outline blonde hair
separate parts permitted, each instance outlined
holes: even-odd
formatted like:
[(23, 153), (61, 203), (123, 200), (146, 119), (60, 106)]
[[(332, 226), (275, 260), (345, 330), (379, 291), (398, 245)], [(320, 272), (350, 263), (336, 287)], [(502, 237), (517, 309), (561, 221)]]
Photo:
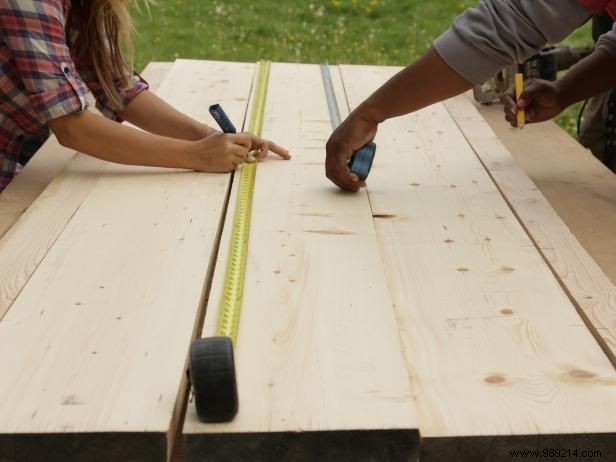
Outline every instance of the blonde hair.
[(72, 0), (71, 20), (75, 19), (78, 23), (78, 31), (75, 43), (77, 67), (93, 66), (103, 90), (113, 105), (120, 109), (123, 105), (121, 92), (130, 88), (132, 84), (133, 52), (131, 36), (134, 29), (133, 23), (130, 13), (131, 0)]

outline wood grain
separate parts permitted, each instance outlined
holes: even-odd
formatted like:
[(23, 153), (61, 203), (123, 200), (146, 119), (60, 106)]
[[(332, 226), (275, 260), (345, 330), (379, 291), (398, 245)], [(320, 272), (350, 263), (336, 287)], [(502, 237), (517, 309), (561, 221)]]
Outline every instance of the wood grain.
[[(17, 220), (49, 185), (67, 166), (69, 162), (75, 155), (75, 151), (61, 146), (53, 134), (24, 168), (0, 194), (0, 239), (10, 229)], [(171, 67), (172, 63), (154, 62), (148, 64), (141, 74), (148, 82), (150, 86), (150, 91), (156, 91), (164, 77)], [(92, 103), (91, 110), (96, 111)]]
[(511, 129), (503, 120), (502, 105), (493, 106), (475, 106), (501, 142), (541, 192), (557, 214), (568, 227), (579, 242), (611, 281), (616, 284), (616, 198), (616, 175), (599, 162), (593, 155), (553, 122), (526, 125), (523, 131)]
[[(72, 151), (60, 145), (53, 134), (22, 171), (0, 195), (0, 292), (0, 321), (61, 233), (68, 222), (78, 209), (107, 167), (106, 162)], [(155, 91), (159, 86), (162, 79), (162, 73), (171, 67), (167, 62), (147, 65), (142, 75), (149, 80), (151, 90)]]
[[(294, 157), (288, 162), (271, 159), (258, 167), (243, 306), (236, 356), (240, 401), (240, 412), (232, 423), (215, 425), (198, 423), (193, 406), (189, 407), (184, 428), (186, 460), (201, 460), (213, 450), (212, 460), (255, 460), (343, 461), (414, 460), (418, 446), (414, 404), (378, 246), (367, 194), (351, 195), (339, 192), (324, 179), (324, 144), (332, 130), (318, 65), (272, 64), (263, 135), (289, 148)], [(203, 333), (209, 336), (215, 329), (227, 254), (230, 223), (226, 224)]]
[[(584, 434), (587, 442), (603, 439), (614, 449), (616, 423), (612, 417), (616, 402), (616, 372), (534, 245), (503, 198), (443, 105), (436, 105), (411, 115), (388, 121), (380, 127), (376, 142), (380, 152), (368, 184), (373, 213), (387, 217), (375, 219), (391, 292), (397, 312), (417, 406), (423, 448), (428, 454), (454, 438), (469, 451), (457, 454), (456, 460), (509, 460), (510, 456), (492, 451), (497, 445), (484, 442), (517, 440), (532, 443), (548, 435), (555, 435), (551, 442), (565, 444)], [(342, 65), (342, 75), (351, 107), (355, 107), (398, 69)], [(432, 460), (452, 460), (437, 457)]]
[(54, 135), (51, 135), (37, 153), (24, 168), (0, 194), (0, 239), (9, 230), (18, 219), (54, 179), (59, 174), (64, 170), (69, 162), (76, 155), (75, 151), (61, 146)]
[[(593, 258), (589, 255), (518, 163), (513, 160), (508, 150), (500, 141), (466, 97), (462, 96), (448, 101), (446, 105), (452, 116), (510, 204), (555, 274), (581, 316), (616, 368), (616, 286), (607, 278)], [(596, 204), (599, 208), (607, 212), (606, 205)], [(616, 214), (616, 205), (612, 210)], [(586, 208), (593, 209), (589, 204)]]
[[(176, 421), (184, 403), (186, 355), (194, 332), (211, 254), (219, 229), (219, 223), (228, 187), (229, 175), (206, 174), (110, 164), (81, 204), (0, 323), (0, 391), (3, 397), (0, 407), (0, 453), (12, 456), (4, 461), (53, 461), (166, 460), (171, 454)], [(244, 117), (255, 64), (178, 61), (161, 87), (160, 94), (185, 113), (205, 121), (209, 101), (219, 101), (235, 121)], [(66, 458), (66, 447), (74, 449), (72, 457)], [(120, 433), (120, 439), (108, 437)]]

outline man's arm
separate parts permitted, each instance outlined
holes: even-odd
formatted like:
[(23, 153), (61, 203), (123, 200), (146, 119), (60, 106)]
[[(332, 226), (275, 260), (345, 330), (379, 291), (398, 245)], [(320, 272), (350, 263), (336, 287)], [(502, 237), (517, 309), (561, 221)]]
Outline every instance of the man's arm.
[(437, 101), (449, 98), (472, 88), (472, 84), (457, 73), (442, 58), (433, 47), (424, 56), (393, 77), (367, 99), (334, 131), (327, 144), (326, 171), (327, 177), (338, 186), (343, 189), (355, 191), (364, 185), (351, 173), (347, 165), (352, 153), (374, 138), (378, 124), (390, 118), (418, 110)]
[(418, 61), (405, 69), (379, 89), (363, 103), (335, 130), (327, 144), (326, 174), (330, 180), (343, 189), (355, 191), (363, 185), (347, 168), (347, 160), (353, 152), (375, 136), (378, 124), (388, 118), (408, 113), (463, 92), (475, 84), (482, 83), (508, 64), (528, 58), (548, 42), (552, 43), (562, 39), (590, 17), (590, 11), (576, 0), (490, 0), (481, 2), (477, 8), (468, 10), (456, 20), (453, 26), (435, 42), (433, 47)]
[(590, 18), (592, 13), (578, 0), (490, 0), (481, 2), (476, 8), (469, 9), (456, 19), (451, 28), (434, 41), (434, 46), (441, 57), (463, 77), (476, 84), (482, 84), (506, 66), (516, 62), (523, 62), (535, 54), (548, 43), (558, 43)]

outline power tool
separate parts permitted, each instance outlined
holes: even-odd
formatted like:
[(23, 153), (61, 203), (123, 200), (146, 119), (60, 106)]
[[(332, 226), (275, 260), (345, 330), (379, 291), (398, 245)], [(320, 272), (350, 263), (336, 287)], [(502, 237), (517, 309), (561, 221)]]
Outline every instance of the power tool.
[(540, 79), (553, 81), (557, 79), (559, 71), (566, 70), (593, 52), (593, 47), (572, 48), (568, 47), (548, 47), (543, 49), (537, 54), (522, 63), (509, 66), (500, 71), (491, 79), (482, 86), (475, 86), (473, 90), (475, 100), (480, 103), (488, 105), (499, 101), (509, 88), (514, 86), (516, 73), (521, 72), (526, 80)]

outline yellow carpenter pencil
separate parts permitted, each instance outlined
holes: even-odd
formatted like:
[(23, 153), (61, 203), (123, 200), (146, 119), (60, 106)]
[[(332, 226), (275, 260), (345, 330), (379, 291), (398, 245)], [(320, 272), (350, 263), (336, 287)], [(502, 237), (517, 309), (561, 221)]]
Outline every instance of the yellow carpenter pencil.
[[(524, 89), (524, 77), (522, 73), (516, 73), (515, 78), (515, 83), (516, 101), (520, 101), (519, 100)], [(517, 114), (517, 124), (520, 129), (525, 125), (525, 111), (523, 108), (519, 108)]]

